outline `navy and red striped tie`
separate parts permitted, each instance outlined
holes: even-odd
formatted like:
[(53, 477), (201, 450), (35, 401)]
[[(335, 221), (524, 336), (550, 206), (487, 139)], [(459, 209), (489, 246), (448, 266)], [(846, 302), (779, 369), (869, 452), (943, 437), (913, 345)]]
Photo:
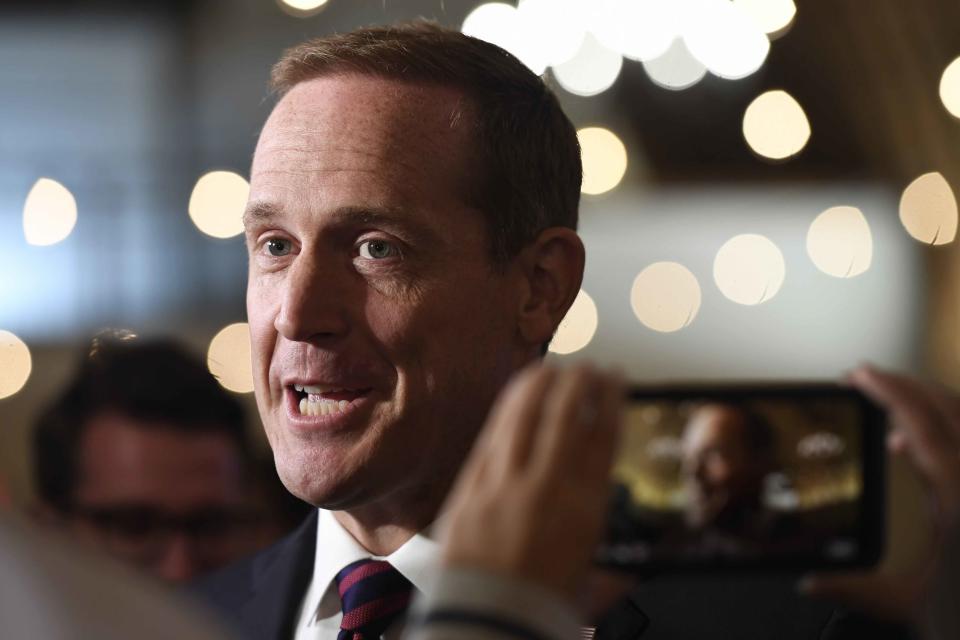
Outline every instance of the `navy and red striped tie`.
[(410, 601), (413, 587), (411, 583), (387, 562), (364, 559), (350, 564), (340, 571), (335, 578), (341, 598), (343, 618), (337, 640), (378, 640), (390, 624), (404, 613)]

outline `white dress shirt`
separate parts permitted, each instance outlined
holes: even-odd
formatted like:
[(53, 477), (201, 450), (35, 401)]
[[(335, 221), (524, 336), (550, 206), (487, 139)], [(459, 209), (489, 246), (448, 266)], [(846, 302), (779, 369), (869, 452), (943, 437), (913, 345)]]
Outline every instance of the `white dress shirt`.
[[(336, 574), (347, 565), (358, 560), (369, 558), (387, 561), (414, 585), (417, 590), (425, 595), (431, 595), (439, 557), (439, 546), (424, 533), (418, 533), (393, 553), (385, 557), (373, 556), (358, 543), (339, 523), (330, 511), (320, 509), (319, 514), (313, 576), (300, 607), (295, 628), (295, 640), (335, 640), (340, 630), (342, 615), (340, 598), (335, 579)], [(403, 632), (404, 622), (403, 617), (387, 629), (382, 640), (398, 640)]]

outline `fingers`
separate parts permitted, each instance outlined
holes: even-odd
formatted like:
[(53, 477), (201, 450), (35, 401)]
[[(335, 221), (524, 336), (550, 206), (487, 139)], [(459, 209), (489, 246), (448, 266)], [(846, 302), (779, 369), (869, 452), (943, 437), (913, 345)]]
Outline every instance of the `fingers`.
[(625, 393), (622, 375), (617, 371), (606, 377), (605, 381), (600, 385), (597, 421), (592, 433), (584, 434), (589, 438), (588, 445), (583, 453), (583, 466), (587, 476), (609, 484), (609, 474), (618, 445), (621, 431), (623, 409), (625, 405)]
[(487, 422), (488, 426), (485, 431), (486, 441), (483, 446), (494, 448), (496, 452), (493, 464), (510, 467), (523, 466), (527, 464), (541, 418), (545, 395), (550, 388), (557, 374), (551, 367), (533, 366), (522, 370), (507, 386), (491, 412)]
[(532, 463), (542, 472), (548, 475), (574, 472), (579, 478), (608, 481), (610, 463), (617, 436), (620, 408), (623, 403), (622, 386), (618, 377), (597, 372), (588, 366), (579, 366), (561, 373), (547, 396), (543, 416), (543, 423), (533, 454)]
[(955, 399), (924, 385), (918, 381), (868, 368), (860, 368), (850, 376), (850, 382), (889, 412), (893, 429), (888, 439), (891, 450), (905, 453), (932, 488), (936, 502), (948, 518), (955, 519), (960, 511), (960, 465), (958, 459), (957, 432), (960, 428), (952, 419), (951, 414), (955, 406)]
[(892, 429), (888, 436), (887, 446), (892, 452), (905, 454), (930, 488), (930, 496), (938, 508), (933, 522), (935, 534), (929, 545), (930, 553), (907, 572), (894, 574), (882, 572), (839, 575), (819, 575), (806, 578), (800, 588), (809, 595), (841, 601), (848, 605), (880, 616), (904, 620), (912, 618), (919, 610), (942, 543), (939, 533), (956, 521), (960, 508), (960, 401), (945, 391), (913, 379), (862, 367), (849, 376), (848, 381), (888, 412)]

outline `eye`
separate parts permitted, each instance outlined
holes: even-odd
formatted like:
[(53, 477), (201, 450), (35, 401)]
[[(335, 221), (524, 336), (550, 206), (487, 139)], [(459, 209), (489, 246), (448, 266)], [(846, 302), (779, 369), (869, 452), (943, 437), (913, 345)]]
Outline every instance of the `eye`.
[(291, 252), (292, 245), (290, 241), (278, 238), (272, 238), (267, 241), (265, 246), (267, 251), (271, 256), (278, 257), (282, 257), (287, 255)]
[(400, 255), (397, 246), (382, 240), (369, 240), (362, 242), (359, 246), (359, 254), (362, 258), (369, 259), (380, 260)]

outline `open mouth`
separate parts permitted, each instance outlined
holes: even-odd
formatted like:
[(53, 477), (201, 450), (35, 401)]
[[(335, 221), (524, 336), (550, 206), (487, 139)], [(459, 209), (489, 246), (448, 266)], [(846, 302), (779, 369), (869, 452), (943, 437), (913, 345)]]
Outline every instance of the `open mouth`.
[(335, 388), (326, 386), (294, 385), (293, 389), (297, 399), (296, 405), (301, 415), (308, 416), (324, 416), (342, 413), (348, 409), (351, 403), (367, 395), (371, 390), (370, 388), (358, 389)]

